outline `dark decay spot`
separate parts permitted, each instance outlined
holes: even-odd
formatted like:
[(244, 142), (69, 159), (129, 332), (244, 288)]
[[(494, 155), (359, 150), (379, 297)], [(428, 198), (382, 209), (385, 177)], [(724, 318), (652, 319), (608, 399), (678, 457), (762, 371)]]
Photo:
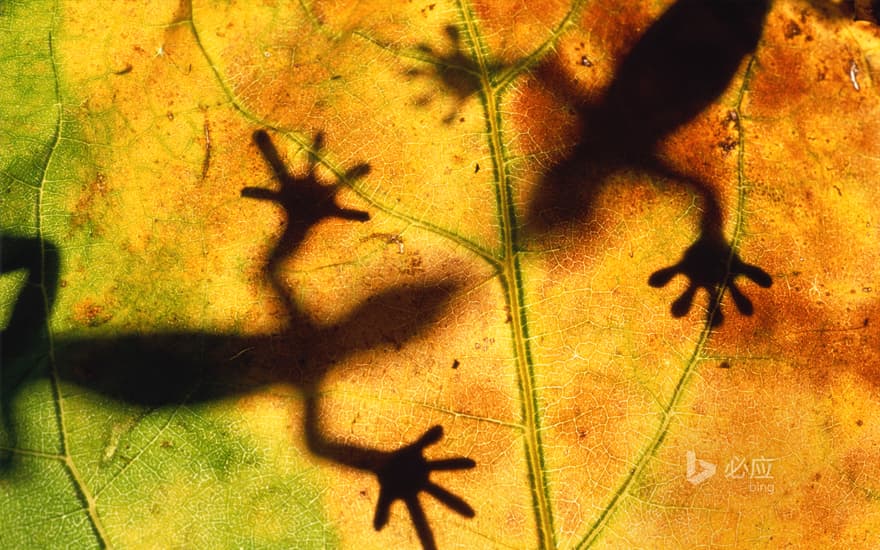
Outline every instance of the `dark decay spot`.
[(464, 117), (460, 117), (459, 120), (460, 124), (461, 123), (465, 122), (465, 118)]
[(594, 65), (586, 55), (582, 55), (580, 60), (580, 64), (585, 67), (591, 67)]
[(789, 21), (785, 28), (784, 33), (785, 38), (790, 40), (802, 34), (802, 30), (798, 24), (793, 21)]
[(863, 420), (859, 419), (856, 420), (856, 425), (860, 427), (863, 425)]
[(869, 318), (865, 318), (863, 321), (863, 327), (867, 327), (869, 324)]
[(738, 143), (737, 139), (731, 136), (717, 143), (720, 148), (721, 148), (724, 153), (729, 153), (737, 147)]
[(474, 173), (478, 173), (480, 169), (480, 167), (478, 163), (476, 163), (475, 166)]
[(728, 369), (731, 367), (730, 363), (727, 361), (723, 361), (719, 364), (719, 368)]
[(453, 369), (457, 369), (460, 365), (460, 361), (458, 359), (454, 359), (452, 366)]
[(203, 158), (201, 177), (203, 181), (206, 177), (210, 167), (211, 157), (210, 125), (206, 117), (203, 126), (205, 145), (205, 154)]
[(330, 80), (338, 80), (342, 78), (342, 76), (340, 75), (334, 75), (332, 76), (331, 76)]
[(106, 311), (104, 307), (91, 301), (87, 301), (78, 305), (74, 309), (74, 320), (83, 325), (94, 328), (102, 325), (108, 322), (113, 317), (113, 313)]

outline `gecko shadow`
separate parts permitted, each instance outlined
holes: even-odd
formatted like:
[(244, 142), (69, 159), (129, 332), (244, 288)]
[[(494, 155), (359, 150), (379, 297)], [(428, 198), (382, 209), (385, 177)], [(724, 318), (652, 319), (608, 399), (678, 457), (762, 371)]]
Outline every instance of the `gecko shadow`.
[[(86, 339), (58, 335), (52, 340), (57, 374), (66, 381), (130, 404), (154, 407), (209, 400), (251, 392), (269, 384), (288, 383), (300, 389), (304, 400), (304, 430), (307, 448), (318, 457), (375, 475), (380, 487), (374, 522), (377, 531), (387, 523), (392, 502), (404, 501), (423, 547), (436, 548), (433, 533), (417, 497), (424, 491), (466, 518), (476, 514), (464, 500), (429, 480), (431, 471), (473, 469), (475, 461), (462, 457), (430, 461), (423, 458), (424, 447), (438, 442), (444, 433), (441, 425), (431, 427), (415, 442), (396, 450), (382, 450), (345, 443), (325, 433), (320, 394), (326, 374), (355, 353), (379, 349), (390, 354), (427, 332), (448, 307), (457, 286), (445, 281), (393, 288), (371, 296), (333, 324), (320, 324), (292, 299), (280, 276), (280, 264), (299, 249), (313, 226), (330, 217), (362, 222), (370, 219), (367, 212), (340, 207), (335, 197), (339, 184), (324, 185), (314, 176), (315, 156), (310, 154), (309, 171), (303, 178), (290, 175), (266, 132), (255, 131), (254, 140), (280, 186), (275, 190), (247, 187), (241, 191), (242, 197), (271, 201), (281, 207), (288, 218), (283, 233), (262, 269), (284, 306), (289, 323), (277, 334), (247, 336), (201, 332), (134, 334)], [(4, 344), (14, 335), (45, 332), (58, 277), (58, 249), (36, 239), (5, 238), (4, 273), (24, 268), (30, 276), (3, 334)], [(14, 449), (15, 435), (10, 403), (24, 373), (42, 364), (43, 376), (51, 368), (32, 351), (34, 339), (27, 345), (5, 345), (3, 349), (2, 389), (4, 421), (10, 449)], [(366, 175), (370, 168), (363, 163), (345, 172), (344, 182)], [(47, 307), (41, 289), (53, 285)], [(318, 153), (324, 141), (319, 134), (311, 151)], [(32, 273), (48, 273), (41, 287)]]
[(690, 279), (686, 291), (672, 303), (671, 314), (679, 318), (690, 311), (696, 291), (703, 287), (709, 294), (708, 322), (715, 327), (724, 320), (718, 302), (725, 289), (729, 289), (739, 312), (749, 316), (754, 310), (752, 303), (735, 285), (735, 279), (742, 275), (763, 287), (769, 287), (773, 280), (763, 269), (743, 262), (724, 237), (722, 210), (715, 192), (703, 180), (671, 168), (658, 154), (657, 147), (667, 136), (702, 113), (728, 86), (745, 58), (757, 47), (770, 0), (678, 0), (650, 27), (618, 66), (611, 84), (598, 102), (587, 102), (576, 84), (556, 62), (539, 67), (539, 75), (556, 95), (577, 105), (577, 114), (582, 126), (582, 136), (567, 155), (553, 166), (542, 178), (526, 214), (526, 233), (540, 234), (588, 219), (598, 193), (613, 174), (629, 169), (685, 185), (700, 199), (702, 212), (699, 222), (700, 236), (676, 265), (656, 271), (647, 282), (653, 287), (665, 286), (678, 273)]

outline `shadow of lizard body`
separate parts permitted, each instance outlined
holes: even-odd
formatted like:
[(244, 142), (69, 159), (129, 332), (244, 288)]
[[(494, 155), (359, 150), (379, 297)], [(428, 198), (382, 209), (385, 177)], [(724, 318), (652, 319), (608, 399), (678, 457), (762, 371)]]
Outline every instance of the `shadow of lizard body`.
[[(550, 88), (561, 97), (578, 104), (578, 114), (583, 128), (582, 137), (572, 150), (543, 177), (526, 215), (526, 233), (539, 234), (553, 231), (564, 225), (583, 221), (589, 217), (597, 192), (612, 174), (627, 168), (687, 185), (701, 199), (700, 237), (677, 265), (655, 273), (648, 282), (653, 286), (663, 286), (676, 274), (685, 274), (692, 282), (685, 294), (673, 304), (672, 312), (677, 318), (689, 312), (696, 288), (706, 288), (713, 306), (723, 288), (734, 288), (732, 279), (743, 274), (764, 287), (771, 285), (770, 276), (761, 269), (741, 262), (723, 236), (723, 214), (718, 199), (711, 187), (699, 179), (669, 167), (657, 153), (657, 147), (667, 136), (699, 115), (726, 90), (743, 61), (757, 46), (770, 0), (680, 0), (674, 4), (648, 29), (618, 66), (611, 83), (598, 103), (585, 103), (579, 87), (558, 67), (544, 65), (541, 71)], [(733, 294), (736, 305), (744, 315), (753, 311), (749, 299), (736, 289)], [(718, 325), (723, 320), (719, 308), (709, 311), (711, 325)]]
[[(300, 248), (313, 226), (330, 217), (363, 222), (370, 218), (366, 212), (339, 207), (335, 198), (338, 185), (323, 185), (314, 177), (315, 157), (323, 143), (319, 134), (309, 158), (309, 173), (300, 179), (290, 175), (266, 132), (257, 131), (253, 138), (280, 186), (277, 190), (246, 187), (241, 196), (275, 202), (285, 211), (287, 223), (263, 270), (272, 288), (285, 305), (288, 321), (285, 328), (276, 334), (247, 336), (201, 332), (138, 334), (86, 339), (56, 335), (51, 345), (55, 365), (50, 365), (48, 347), (34, 353), (29, 345), (4, 345), (0, 372), (5, 430), (10, 450), (15, 448), (15, 433), (10, 404), (23, 378), (50, 375), (46, 370), (53, 369), (62, 379), (130, 404), (154, 407), (209, 400), (251, 392), (269, 384), (284, 383), (298, 387), (303, 394), (306, 443), (311, 453), (342, 465), (373, 473), (381, 486), (374, 522), (377, 531), (386, 525), (391, 504), (398, 499), (406, 504), (423, 547), (435, 548), (434, 537), (417, 497), (424, 490), (464, 517), (472, 517), (475, 511), (461, 499), (429, 481), (430, 471), (474, 468), (475, 461), (461, 457), (429, 462), (421, 456), (424, 448), (442, 438), (442, 426), (433, 426), (416, 442), (393, 452), (341, 443), (327, 436), (322, 428), (319, 391), (326, 374), (355, 353), (385, 346), (389, 352), (427, 332), (447, 307), (456, 287), (448, 281), (394, 288), (371, 296), (333, 324), (319, 324), (293, 299), (281, 279), (280, 265)], [(25, 269), (29, 278), (3, 334), (3, 341), (33, 332), (45, 333), (54, 298), (59, 265), (57, 248), (37, 239), (5, 238), (9, 257), (3, 272)], [(345, 182), (367, 175), (369, 167), (363, 163), (345, 172)], [(42, 280), (32, 280), (38, 272)]]

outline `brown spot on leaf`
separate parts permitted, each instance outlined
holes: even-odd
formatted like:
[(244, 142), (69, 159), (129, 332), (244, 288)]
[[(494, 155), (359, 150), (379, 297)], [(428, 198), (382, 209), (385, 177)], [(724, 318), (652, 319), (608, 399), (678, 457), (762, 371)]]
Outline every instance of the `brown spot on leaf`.
[(719, 148), (726, 154), (728, 154), (736, 149), (738, 144), (738, 140), (733, 136), (729, 136), (729, 137), (723, 140), (718, 143)]
[[(72, 211), (71, 222), (72, 229), (78, 229), (85, 226), (93, 226), (93, 210), (108, 193), (108, 187), (105, 176), (102, 172), (97, 172), (94, 178), (82, 191)], [(99, 235), (100, 232), (94, 229)]]
[(407, 255), (404, 264), (400, 269), (400, 273), (411, 276), (424, 272), (423, 261), (418, 252), (414, 252)]
[(784, 35), (786, 39), (790, 40), (802, 34), (802, 30), (798, 24), (794, 21), (790, 21), (785, 25)]
[(113, 316), (112, 312), (107, 312), (103, 306), (94, 302), (89, 299), (85, 299), (73, 307), (73, 320), (79, 324), (91, 327), (96, 327), (104, 324), (111, 320)]

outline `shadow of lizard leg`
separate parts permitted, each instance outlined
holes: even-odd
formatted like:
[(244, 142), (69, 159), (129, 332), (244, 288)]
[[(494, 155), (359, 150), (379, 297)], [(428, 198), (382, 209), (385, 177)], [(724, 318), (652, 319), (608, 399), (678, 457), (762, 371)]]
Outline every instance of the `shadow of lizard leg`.
[(443, 435), (443, 426), (436, 425), (427, 430), (418, 440), (395, 451), (390, 452), (334, 442), (325, 439), (321, 433), (317, 397), (310, 392), (306, 405), (306, 422), (307, 440), (310, 450), (316, 454), (352, 468), (372, 472), (376, 477), (379, 484), (379, 492), (373, 522), (374, 529), (381, 530), (387, 525), (392, 504), (398, 500), (404, 502), (421, 544), (427, 550), (436, 549), (436, 542), (431, 528), (418, 497), (420, 492), (426, 492), (446, 506), (466, 518), (475, 517), (475, 511), (465, 500), (429, 480), (432, 471), (453, 471), (475, 468), (476, 462), (469, 458), (459, 457), (430, 461), (423, 456), (425, 448), (440, 441)]
[[(0, 436), (0, 447), (13, 448), (17, 440), (14, 424), (11, 417), (11, 403), (20, 384), (41, 361), (32, 361), (25, 357), (30, 350), (42, 355), (48, 352), (35, 345), (41, 340), (46, 340), (48, 329), (47, 323), (53, 309), (58, 287), (60, 266), (60, 250), (49, 241), (35, 237), (16, 237), (0, 234), (0, 275), (22, 270), (26, 273), (25, 281), (14, 305), (7, 325), (0, 335), (0, 413), (3, 432)], [(9, 461), (10, 453), (0, 451), (0, 465)]]
[(708, 313), (710, 326), (719, 326), (724, 319), (719, 300), (723, 291), (729, 291), (736, 307), (741, 314), (748, 316), (754, 314), (754, 305), (738, 288), (736, 279), (742, 275), (764, 288), (771, 286), (773, 278), (760, 267), (743, 262), (721, 233), (722, 220), (720, 206), (714, 193), (703, 183), (688, 177), (675, 174), (664, 168), (653, 168), (659, 175), (684, 182), (700, 196), (703, 207), (700, 222), (700, 236), (684, 253), (682, 257), (676, 264), (655, 271), (648, 279), (648, 285), (657, 288), (665, 286), (677, 275), (682, 274), (689, 279), (687, 289), (672, 303), (671, 312), (674, 317), (682, 317), (690, 311), (697, 290), (704, 289), (708, 294)]

